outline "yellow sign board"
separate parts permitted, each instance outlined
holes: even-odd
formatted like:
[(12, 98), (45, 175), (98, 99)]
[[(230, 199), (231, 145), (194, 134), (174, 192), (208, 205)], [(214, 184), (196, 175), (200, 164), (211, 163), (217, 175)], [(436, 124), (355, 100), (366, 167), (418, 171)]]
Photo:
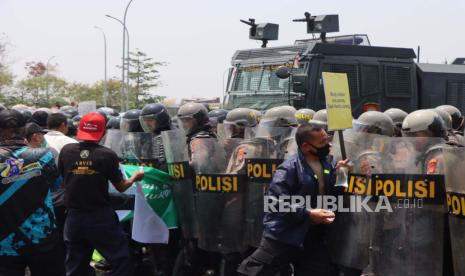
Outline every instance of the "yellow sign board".
[(339, 130), (352, 128), (352, 114), (350, 96), (347, 75), (346, 73), (337, 73), (323, 72), (322, 75), (324, 88), (327, 113), (328, 127), (329, 130)]

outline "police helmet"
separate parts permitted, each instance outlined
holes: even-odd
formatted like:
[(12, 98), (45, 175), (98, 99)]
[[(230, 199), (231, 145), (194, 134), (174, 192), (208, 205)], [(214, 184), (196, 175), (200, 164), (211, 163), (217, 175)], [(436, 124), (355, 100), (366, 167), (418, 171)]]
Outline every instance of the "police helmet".
[(437, 113), (441, 118), (444, 124), (445, 129), (449, 131), (450, 130), (452, 130), (452, 119), (449, 113), (440, 109), (430, 109), (433, 111)]
[(279, 106), (270, 109), (266, 111), (263, 117), (260, 122), (260, 124), (266, 124), (272, 127), (294, 127), (298, 125), (297, 120), (295, 116), (296, 110), (293, 106)]
[(77, 135), (77, 128), (74, 124), (72, 119), (67, 119), (67, 121), (68, 131), (67, 136), (73, 137)]
[(75, 107), (70, 106), (64, 106), (60, 108), (60, 112), (64, 114), (67, 118), (71, 119), (80, 113), (78, 111)]
[(446, 112), (449, 113), (452, 119), (452, 126), (454, 130), (458, 130), (462, 127), (464, 119), (463, 118), (461, 113), (459, 109), (451, 105), (442, 105), (435, 108), (436, 109), (441, 110)]
[(192, 103), (188, 103), (181, 106), (178, 111), (177, 116), (181, 120), (190, 118), (195, 120), (198, 125), (203, 125), (208, 123), (209, 121), (208, 111), (204, 105), (200, 103), (190, 102)]
[(395, 125), (396, 126), (400, 128), (402, 127), (402, 123), (405, 118), (405, 117), (409, 114), (401, 109), (395, 108), (390, 108), (383, 112), (385, 114), (390, 117)]
[(96, 112), (102, 115), (105, 119), (105, 123), (106, 123), (108, 122), (110, 118), (107, 114), (107, 113), (101, 110), (97, 109)]
[(179, 118), (176, 116), (175, 116), (171, 118), (171, 127), (174, 129), (179, 129), (181, 125), (180, 121), (179, 123)]
[(391, 118), (387, 115), (381, 112), (377, 111), (368, 111), (361, 114), (358, 119), (354, 123), (354, 129), (359, 132), (364, 132), (388, 136), (393, 136), (394, 132), (394, 124)]
[(32, 112), (30, 110), (26, 109), (13, 109), (19, 112), (24, 118), (26, 122), (30, 122), (32, 119)]
[(141, 112), (141, 110), (137, 109), (133, 109), (125, 112), (123, 116), (121, 117), (120, 126), (121, 131), (128, 132), (143, 132), (139, 119)]
[(118, 116), (119, 114), (116, 110), (110, 107), (101, 107), (96, 110), (99, 111), (100, 111), (106, 114), (106, 115), (110, 120), (110, 118)]
[(312, 119), (309, 122), (310, 124), (321, 127), (325, 129), (327, 129), (327, 111), (326, 109), (322, 109), (320, 110), (319, 110), (314, 114)]
[(445, 137), (445, 130), (443, 122), (440, 116), (435, 112), (431, 110), (426, 109), (422, 109), (413, 112), (407, 115), (403, 122), (402, 127), (402, 132), (403, 136), (409, 136), (432, 137)]
[(121, 118), (120, 116), (116, 116), (116, 117), (111, 118), (108, 122), (106, 126), (106, 129), (120, 129), (120, 124)]
[(214, 120), (219, 124), (223, 123), (228, 113), (228, 111), (223, 109), (217, 109), (210, 111), (208, 114), (209, 118)]
[(261, 111), (253, 109), (251, 109), (254, 113), (257, 120), (257, 123), (261, 123), (260, 122), (262, 118), (263, 114)]
[(72, 120), (72, 124), (73, 124), (75, 128), (79, 128), (80, 121), (82, 117), (82, 115), (77, 115), (73, 117)]
[(171, 127), (171, 119), (167, 109), (163, 104), (157, 103), (152, 103), (144, 106), (140, 114), (139, 118), (142, 129), (147, 133), (158, 133), (164, 130), (169, 130)]
[(296, 111), (295, 116), (299, 124), (301, 124), (308, 123), (313, 117), (315, 113), (315, 111), (311, 109), (308, 109), (304, 108)]
[(228, 113), (223, 123), (225, 127), (226, 136), (234, 138), (238, 138), (242, 136), (245, 128), (249, 128), (254, 127), (259, 123), (256, 117), (256, 113), (254, 110), (247, 108), (235, 108)]

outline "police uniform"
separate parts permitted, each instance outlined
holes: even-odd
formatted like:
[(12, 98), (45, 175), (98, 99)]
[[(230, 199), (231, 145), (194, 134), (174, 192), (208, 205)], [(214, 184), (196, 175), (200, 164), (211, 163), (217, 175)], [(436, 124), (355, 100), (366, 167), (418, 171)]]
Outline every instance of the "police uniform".
[[(120, 226), (116, 215), (111, 206), (108, 190), (108, 181), (115, 183), (121, 183), (123, 177), (119, 167), (119, 161), (117, 156), (113, 151), (94, 142), (81, 142), (76, 144), (68, 144), (62, 150), (59, 157), (58, 168), (64, 179), (65, 193), (64, 203), (67, 209), (67, 215), (64, 232), (64, 237), (67, 250), (66, 265), (67, 275), (74, 276), (88, 275), (90, 270), (89, 264), (94, 249), (98, 250), (112, 266), (112, 275), (133, 275), (133, 270), (130, 258), (127, 238)], [(86, 121), (86, 115), (81, 121), (78, 136), (82, 141), (84, 130), (87, 126), (89, 132), (103, 128), (104, 133), (104, 121), (103, 116), (99, 115), (102, 120), (101, 124)]]

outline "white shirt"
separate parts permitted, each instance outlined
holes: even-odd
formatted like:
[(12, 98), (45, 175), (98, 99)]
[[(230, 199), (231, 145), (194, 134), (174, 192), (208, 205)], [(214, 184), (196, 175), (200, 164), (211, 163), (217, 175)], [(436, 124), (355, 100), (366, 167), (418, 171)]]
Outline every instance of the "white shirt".
[[(47, 144), (47, 147), (51, 148), (58, 154), (60, 153), (62, 148), (66, 145), (72, 143), (77, 143), (77, 141), (76, 140), (69, 137), (68, 137), (61, 132), (57, 131), (50, 131), (44, 135), (44, 138)], [(58, 159), (58, 155), (57, 154), (56, 159)]]

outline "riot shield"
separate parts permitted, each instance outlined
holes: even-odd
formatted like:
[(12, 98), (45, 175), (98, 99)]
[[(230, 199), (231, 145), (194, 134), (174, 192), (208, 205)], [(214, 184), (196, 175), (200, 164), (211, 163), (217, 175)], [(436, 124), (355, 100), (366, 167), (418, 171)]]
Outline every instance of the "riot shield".
[(119, 156), (121, 156), (122, 148), (122, 143), (123, 135), (121, 131), (117, 129), (111, 129), (107, 130), (105, 135), (100, 144), (112, 150)]
[(290, 128), (268, 128), (260, 127), (255, 135), (255, 138), (245, 139), (241, 146), (244, 150), (245, 154), (247, 185), (246, 191), (245, 212), (246, 240), (248, 245), (254, 247), (258, 247), (263, 233), (264, 201), (264, 196), (267, 191), (272, 178), (273, 173), (285, 157), (296, 152), (296, 147), (294, 135), (296, 129)]
[[(370, 226), (369, 214), (364, 210), (360, 210), (360, 212), (338, 212), (334, 221), (329, 228), (328, 241), (329, 247), (333, 262), (344, 267), (353, 269), (362, 270), (367, 267), (369, 262)], [(347, 156), (353, 163), (353, 167), (352, 174), (368, 177), (367, 176), (377, 172), (380, 173), (386, 170), (386, 157), (379, 147), (383, 136), (363, 133), (363, 134), (349, 130), (344, 132), (344, 140)], [(345, 189), (342, 200), (344, 208), (349, 207), (351, 197), (356, 197), (360, 200), (364, 199), (365, 195), (357, 195)], [(333, 142), (332, 155), (336, 161), (341, 160), (339, 136), (336, 136)]]
[(196, 225), (194, 203), (194, 191), (192, 181), (191, 168), (190, 170), (186, 138), (184, 131), (178, 129), (176, 130), (164, 131), (161, 135), (164, 147), (166, 159), (169, 173), (174, 179), (172, 187), (173, 196), (177, 211), (179, 224), (182, 232), (185, 239), (192, 239), (197, 237), (196, 230)]
[(227, 139), (220, 141), (214, 138), (198, 138), (191, 141), (192, 159), (192, 166), (195, 172), (195, 182), (194, 184), (196, 196), (195, 205), (198, 235), (198, 247), (205, 250), (225, 254), (236, 252), (242, 252), (245, 248), (245, 244), (243, 236), (244, 232), (244, 188), (245, 183), (244, 178), (245, 170), (243, 150), (235, 150), (239, 145), (242, 139)]
[(463, 157), (465, 156), (465, 148), (450, 148), (445, 150), (444, 151), (445, 171), (446, 193), (446, 203), (448, 208), (449, 226), (452, 250), (453, 264), (455, 275), (465, 275), (465, 255), (462, 253), (465, 248), (465, 184), (462, 179), (465, 179), (465, 161)]
[(368, 196), (372, 196), (369, 205), (371, 209), (370, 218), (370, 265), (367, 271), (377, 275), (442, 275), (443, 251), (443, 234), (445, 209), (443, 204), (444, 200), (444, 180), (443, 175), (435, 174), (428, 174), (432, 165), (431, 160), (438, 161), (443, 153), (429, 150), (445, 142), (441, 139), (418, 137), (416, 138), (385, 138), (378, 141), (380, 146), (377, 151), (383, 152), (379, 161), (390, 165), (384, 167), (382, 172), (374, 172), (370, 177), (354, 175), (348, 190), (353, 192), (357, 191)]
[(122, 163), (127, 164), (131, 164), (157, 168), (156, 163), (154, 151), (154, 138), (153, 134), (149, 133), (141, 132), (123, 132), (121, 143), (121, 152), (119, 156)]

